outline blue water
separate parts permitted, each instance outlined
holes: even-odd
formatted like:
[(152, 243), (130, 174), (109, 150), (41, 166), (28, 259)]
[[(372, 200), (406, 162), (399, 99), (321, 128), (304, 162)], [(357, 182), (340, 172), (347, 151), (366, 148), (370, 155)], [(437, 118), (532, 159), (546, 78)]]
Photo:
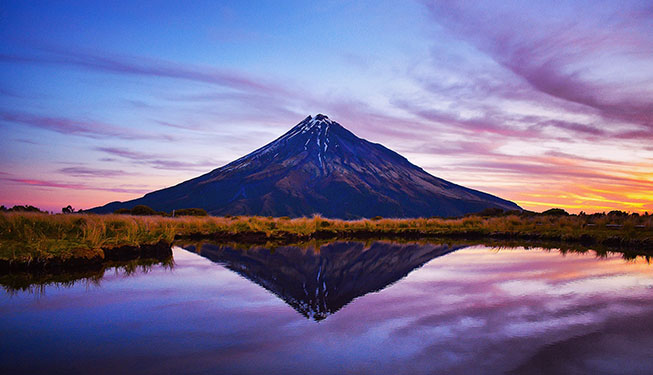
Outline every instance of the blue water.
[(6, 290), (0, 293), (0, 373), (181, 374), (479, 374), (653, 374), (653, 267), (642, 259), (625, 261), (618, 254), (599, 259), (595, 255), (517, 248), (498, 250), (480, 246), (462, 248), (433, 244), (375, 243), (332, 243), (319, 248), (237, 249), (227, 246), (209, 245), (173, 249), (175, 267), (154, 266), (146, 272), (107, 271), (99, 281), (80, 279), (72, 285), (48, 285), (30, 290)]

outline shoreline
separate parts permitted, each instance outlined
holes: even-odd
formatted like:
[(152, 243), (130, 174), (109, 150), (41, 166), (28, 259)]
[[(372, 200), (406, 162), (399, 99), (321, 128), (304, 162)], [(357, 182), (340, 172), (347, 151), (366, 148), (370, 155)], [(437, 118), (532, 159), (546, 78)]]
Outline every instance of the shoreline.
[(650, 216), (603, 217), (599, 219), (576, 216), (517, 216), (487, 217), (473, 216), (455, 219), (428, 218), (404, 219), (377, 218), (348, 221), (315, 216), (311, 218), (279, 218), (252, 216), (230, 217), (181, 217), (173, 218), (121, 215), (5, 213), (0, 215), (0, 273), (11, 269), (78, 268), (101, 265), (108, 262), (150, 258), (162, 258), (172, 255), (171, 248), (176, 243), (187, 241), (205, 241), (234, 242), (250, 245), (284, 246), (310, 241), (343, 240), (357, 241), (382, 240), (411, 241), (460, 241), (480, 244), (509, 243), (514, 246), (534, 246), (571, 249), (575, 247), (600, 252), (610, 251), (647, 256), (653, 256), (653, 229)]
[(86, 270), (101, 269), (117, 262), (142, 261), (156, 260), (161, 261), (168, 259), (172, 257), (172, 244), (164, 241), (159, 241), (158, 243), (152, 244), (144, 244), (135, 246), (131, 245), (125, 245), (108, 248), (100, 248), (101, 252), (91, 256), (75, 256), (64, 258), (53, 257), (48, 259), (32, 259), (27, 261), (6, 259), (0, 259), (0, 273), (19, 272), (33, 272), (65, 270)]

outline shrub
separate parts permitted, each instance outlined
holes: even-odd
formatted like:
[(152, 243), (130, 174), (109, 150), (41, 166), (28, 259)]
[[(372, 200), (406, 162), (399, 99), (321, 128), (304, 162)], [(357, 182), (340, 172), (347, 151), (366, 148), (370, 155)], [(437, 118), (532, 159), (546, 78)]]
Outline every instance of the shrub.
[(41, 211), (39, 208), (29, 205), (25, 205), (21, 206), (19, 205), (15, 205), (11, 208), (6, 210), (9, 212), (36, 212), (41, 213), (41, 212), (45, 213), (45, 211)]
[(487, 208), (483, 210), (474, 215), (477, 215), (483, 217), (496, 217), (501, 216), (504, 214), (504, 210), (500, 208)]
[(114, 214), (131, 214), (131, 210), (126, 208), (121, 208), (114, 211)]
[(542, 212), (542, 215), (557, 216), (569, 216), (569, 213), (564, 210), (565, 209), (557, 208), (553, 208)]
[(187, 208), (183, 209), (175, 210), (174, 213), (175, 216), (208, 216), (208, 214), (205, 209), (197, 208)]
[(149, 207), (145, 205), (137, 205), (131, 209), (131, 214), (134, 215), (143, 216), (147, 216), (156, 215), (157, 213), (156, 211)]

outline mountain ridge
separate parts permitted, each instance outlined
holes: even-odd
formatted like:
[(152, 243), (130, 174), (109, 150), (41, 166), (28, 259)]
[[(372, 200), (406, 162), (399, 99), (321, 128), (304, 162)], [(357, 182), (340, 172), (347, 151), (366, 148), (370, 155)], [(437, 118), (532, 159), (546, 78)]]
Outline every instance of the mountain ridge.
[(163, 211), (192, 207), (203, 208), (213, 215), (307, 216), (317, 212), (328, 217), (350, 219), (376, 216), (393, 217), (458, 216), (488, 208), (521, 209), (514, 203), (479, 191), (463, 187), (431, 175), (402, 156), (380, 144), (361, 139), (341, 125), (321, 113), (314, 117), (310, 115), (275, 140), (234, 161), (207, 173), (174, 186), (149, 193), (140, 198), (125, 202), (114, 202), (90, 210), (97, 213), (108, 213), (120, 208), (129, 208), (141, 204)]

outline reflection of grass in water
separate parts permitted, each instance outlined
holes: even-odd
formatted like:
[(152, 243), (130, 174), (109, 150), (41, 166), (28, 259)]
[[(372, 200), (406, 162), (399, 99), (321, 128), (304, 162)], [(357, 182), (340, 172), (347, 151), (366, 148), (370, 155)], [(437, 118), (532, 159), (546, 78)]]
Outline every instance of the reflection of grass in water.
[(113, 270), (116, 276), (130, 277), (139, 273), (145, 274), (151, 272), (156, 266), (168, 270), (174, 269), (174, 261), (172, 257), (163, 260), (151, 259), (141, 259), (124, 262), (110, 262), (90, 269), (80, 270), (51, 270), (12, 272), (5, 274), (0, 274), (0, 284), (8, 294), (13, 295), (21, 291), (26, 291), (32, 294), (43, 295), (45, 294), (46, 287), (62, 287), (67, 288), (82, 283), (88, 287), (93, 286), (99, 286), (107, 271)]
[(200, 254), (204, 245), (211, 245), (247, 251), (258, 249), (265, 249), (273, 253), (277, 247), (295, 247), (304, 252), (319, 252), (320, 247), (339, 242), (354, 242), (363, 243), (365, 249), (369, 248), (376, 242), (382, 242), (404, 244), (431, 245), (447, 245), (451, 247), (483, 245), (498, 252), (505, 249), (511, 249), (522, 247), (527, 250), (534, 249), (559, 252), (562, 256), (569, 253), (584, 254), (592, 254), (598, 258), (607, 258), (616, 254), (628, 261), (644, 261), (650, 264), (651, 260), (651, 253), (645, 250), (632, 248), (616, 249), (599, 245), (587, 246), (580, 244), (572, 244), (561, 242), (525, 240), (502, 240), (485, 238), (481, 239), (458, 239), (429, 237), (415, 240), (384, 238), (367, 238), (363, 240), (351, 239), (310, 240), (281, 243), (277, 241), (272, 241), (261, 244), (254, 244), (243, 242), (210, 240), (196, 240), (188, 239), (175, 241), (175, 245)]
[(653, 229), (650, 216), (608, 216), (509, 215), (498, 217), (471, 216), (455, 219), (427, 218), (409, 219), (393, 219), (377, 218), (348, 221), (327, 219), (317, 215), (310, 218), (234, 217), (178, 217), (74, 214), (66, 215), (52, 215), (33, 213), (2, 213), (0, 217), (0, 260), (21, 262), (75, 259), (96, 259), (104, 256), (102, 249), (126, 245), (152, 244), (162, 240), (171, 243), (175, 238), (211, 236), (220, 239), (231, 239), (235, 241), (265, 243), (289, 243), (312, 239), (350, 238), (357, 239), (387, 237), (393, 239), (427, 237), (491, 238), (579, 243), (590, 246), (627, 247), (635, 244), (649, 251), (653, 250)]

